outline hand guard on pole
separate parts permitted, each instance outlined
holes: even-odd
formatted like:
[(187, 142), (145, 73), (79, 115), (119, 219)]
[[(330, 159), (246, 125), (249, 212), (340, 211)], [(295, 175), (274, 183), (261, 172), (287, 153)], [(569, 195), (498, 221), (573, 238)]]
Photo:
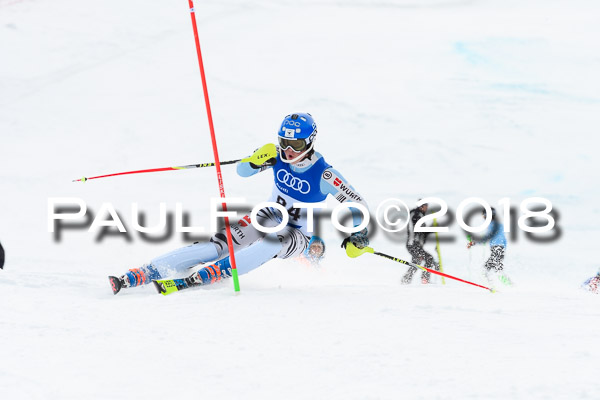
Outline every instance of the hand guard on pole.
[(249, 162), (251, 167), (255, 169), (259, 169), (264, 166), (271, 166), (275, 165), (276, 161), (277, 153), (277, 149), (275, 145), (271, 143), (269, 143), (256, 150), (250, 157), (245, 158), (240, 161), (245, 162)]
[(360, 231), (353, 233), (348, 237), (343, 240), (341, 247), (345, 249), (348, 243), (352, 243), (356, 247), (359, 249), (369, 246), (368, 231), (366, 227)]

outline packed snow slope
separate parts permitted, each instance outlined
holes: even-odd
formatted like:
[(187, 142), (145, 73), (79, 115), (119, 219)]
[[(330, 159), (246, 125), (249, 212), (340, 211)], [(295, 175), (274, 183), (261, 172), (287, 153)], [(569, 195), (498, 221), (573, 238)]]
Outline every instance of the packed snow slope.
[[(400, 0), (378, 1), (242, 0), (196, 2), (196, 12), (221, 160), (241, 158), (274, 139), (282, 117), (293, 111), (309, 111), (318, 123), (317, 149), (348, 179), (375, 210), (384, 199), (396, 196), (412, 206), (422, 196), (442, 197), (454, 212), (463, 199), (477, 195), (495, 206), (504, 197), (517, 209), (524, 198), (540, 196), (551, 200), (558, 219), (549, 241), (536, 241), (515, 227), (509, 236), (505, 268), (517, 286), (494, 294), (463, 283), (400, 286), (405, 266), (369, 254), (350, 260), (339, 247), (342, 237), (325, 218), (321, 232), (327, 243), (327, 256), (319, 269), (278, 259), (241, 278), (241, 295), (234, 295), (231, 282), (163, 297), (147, 286), (112, 295), (106, 277), (139, 266), (158, 255), (196, 240), (174, 233), (151, 242), (132, 229), (131, 203), (138, 203), (149, 225), (158, 223), (160, 201), (173, 213), (177, 202), (182, 203), (192, 225), (209, 227), (209, 199), (219, 195), (213, 168), (120, 177), (74, 184), (72, 179), (115, 172), (213, 161), (213, 157), (187, 2), (36, 0), (0, 0), (0, 130), (2, 142), (0, 177), (0, 240), (6, 251), (6, 266), (0, 273), (0, 396), (7, 399), (247, 398), (252, 399), (394, 399), (401, 398), (478, 399), (597, 398), (599, 296), (580, 291), (579, 284), (597, 271), (599, 205), (597, 139), (600, 116), (599, 3), (591, 1), (509, 1)], [(75, 197), (85, 200), (90, 213), (110, 201), (122, 218), (130, 233), (101, 236), (84, 228), (48, 233), (48, 198)], [(465, 236), (453, 218), (440, 246), (445, 272), (479, 282), (485, 248), (465, 249)], [(270, 172), (246, 180), (237, 176), (234, 167), (223, 167), (226, 195), (246, 198), (250, 205), (266, 200), (273, 184)], [(404, 237), (372, 228), (371, 243), (376, 250), (407, 259)], [(425, 248), (434, 253), (433, 237)]]

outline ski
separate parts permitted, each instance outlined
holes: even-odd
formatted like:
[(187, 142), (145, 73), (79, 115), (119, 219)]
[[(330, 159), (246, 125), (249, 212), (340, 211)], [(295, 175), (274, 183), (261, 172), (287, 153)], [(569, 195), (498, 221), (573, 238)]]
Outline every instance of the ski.
[(166, 279), (154, 280), (153, 283), (158, 293), (161, 294), (166, 295), (192, 287), (196, 286), (200, 286), (202, 284), (195, 283), (192, 278), (196, 273), (191, 276), (186, 278), (170, 279)]
[(123, 284), (120, 278), (113, 276), (109, 276), (108, 278), (111, 285), (111, 289), (112, 289), (114, 295), (115, 295), (122, 289), (123, 285)]

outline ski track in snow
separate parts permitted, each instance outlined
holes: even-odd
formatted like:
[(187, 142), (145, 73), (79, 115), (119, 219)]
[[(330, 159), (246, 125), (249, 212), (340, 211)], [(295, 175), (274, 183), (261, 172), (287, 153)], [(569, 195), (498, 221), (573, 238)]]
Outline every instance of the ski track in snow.
[[(510, 234), (505, 269), (517, 285), (494, 294), (453, 280), (422, 287), (418, 271), (411, 286), (399, 285), (407, 267), (369, 254), (349, 260), (338, 247), (342, 237), (326, 223), (321, 229), (329, 250), (321, 268), (309, 268), (292, 261), (274, 261), (241, 278), (242, 294), (234, 295), (230, 282), (163, 297), (148, 286), (112, 295), (106, 279), (187, 243), (181, 234), (160, 242), (143, 241), (138, 234), (100, 238), (84, 229), (63, 231), (59, 242), (47, 230), (48, 197), (81, 197), (95, 213), (103, 202), (111, 202), (130, 228), (132, 201), (148, 214), (148, 224), (157, 223), (158, 202), (166, 202), (170, 212), (181, 201), (193, 224), (208, 226), (209, 197), (218, 195), (213, 172), (205, 169), (120, 177), (74, 185), (71, 179), (116, 171), (213, 161), (187, 4), (103, 1), (91, 8), (72, 1), (0, 0), (0, 129), (2, 140), (0, 239), (6, 251), (6, 266), (0, 273), (0, 397), (14, 399), (246, 398), (259, 399), (588, 399), (597, 398), (599, 297), (580, 290), (579, 285), (598, 270), (595, 254), (600, 213), (595, 139), (599, 118), (598, 5), (592, 2), (384, 1), (211, 1), (195, 4), (221, 159), (237, 159), (272, 139), (282, 117), (293, 110), (311, 111), (319, 126), (317, 149), (365, 196), (373, 211), (384, 198), (399, 197), (411, 205), (420, 197), (441, 196), (453, 211), (465, 197), (479, 196), (493, 204), (507, 196), (516, 208), (525, 197), (546, 196), (558, 212), (559, 239), (536, 244), (520, 231)], [(466, 251), (464, 233), (453, 223), (441, 247), (445, 272), (484, 284), (479, 270), (487, 254), (482, 245)], [(273, 180), (269, 174), (242, 180), (231, 167), (222, 169), (228, 196), (245, 196), (250, 204), (266, 200)], [(376, 250), (407, 259), (404, 234), (389, 235), (372, 228), (371, 243)], [(433, 237), (425, 248), (435, 255)]]

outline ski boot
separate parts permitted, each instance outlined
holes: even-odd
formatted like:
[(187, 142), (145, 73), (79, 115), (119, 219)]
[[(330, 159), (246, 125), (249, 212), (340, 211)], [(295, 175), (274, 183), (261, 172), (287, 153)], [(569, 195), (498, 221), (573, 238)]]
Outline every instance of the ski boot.
[(229, 258), (221, 260), (202, 268), (191, 275), (187, 279), (187, 283), (192, 286), (212, 284), (225, 278), (231, 276), (231, 268), (229, 262)]
[(109, 281), (114, 294), (116, 295), (121, 289), (139, 286), (151, 283), (154, 279), (160, 279), (160, 275), (156, 269), (151, 265), (148, 265), (141, 268), (137, 268), (131, 269), (123, 275), (121, 277), (109, 276)]
[(231, 277), (232, 273), (228, 257), (205, 267), (204, 267), (185, 278), (181, 278), (160, 280), (153, 280), (154, 285), (159, 294), (167, 295), (176, 291), (180, 291), (191, 287), (208, 285), (220, 281), (225, 278)]

